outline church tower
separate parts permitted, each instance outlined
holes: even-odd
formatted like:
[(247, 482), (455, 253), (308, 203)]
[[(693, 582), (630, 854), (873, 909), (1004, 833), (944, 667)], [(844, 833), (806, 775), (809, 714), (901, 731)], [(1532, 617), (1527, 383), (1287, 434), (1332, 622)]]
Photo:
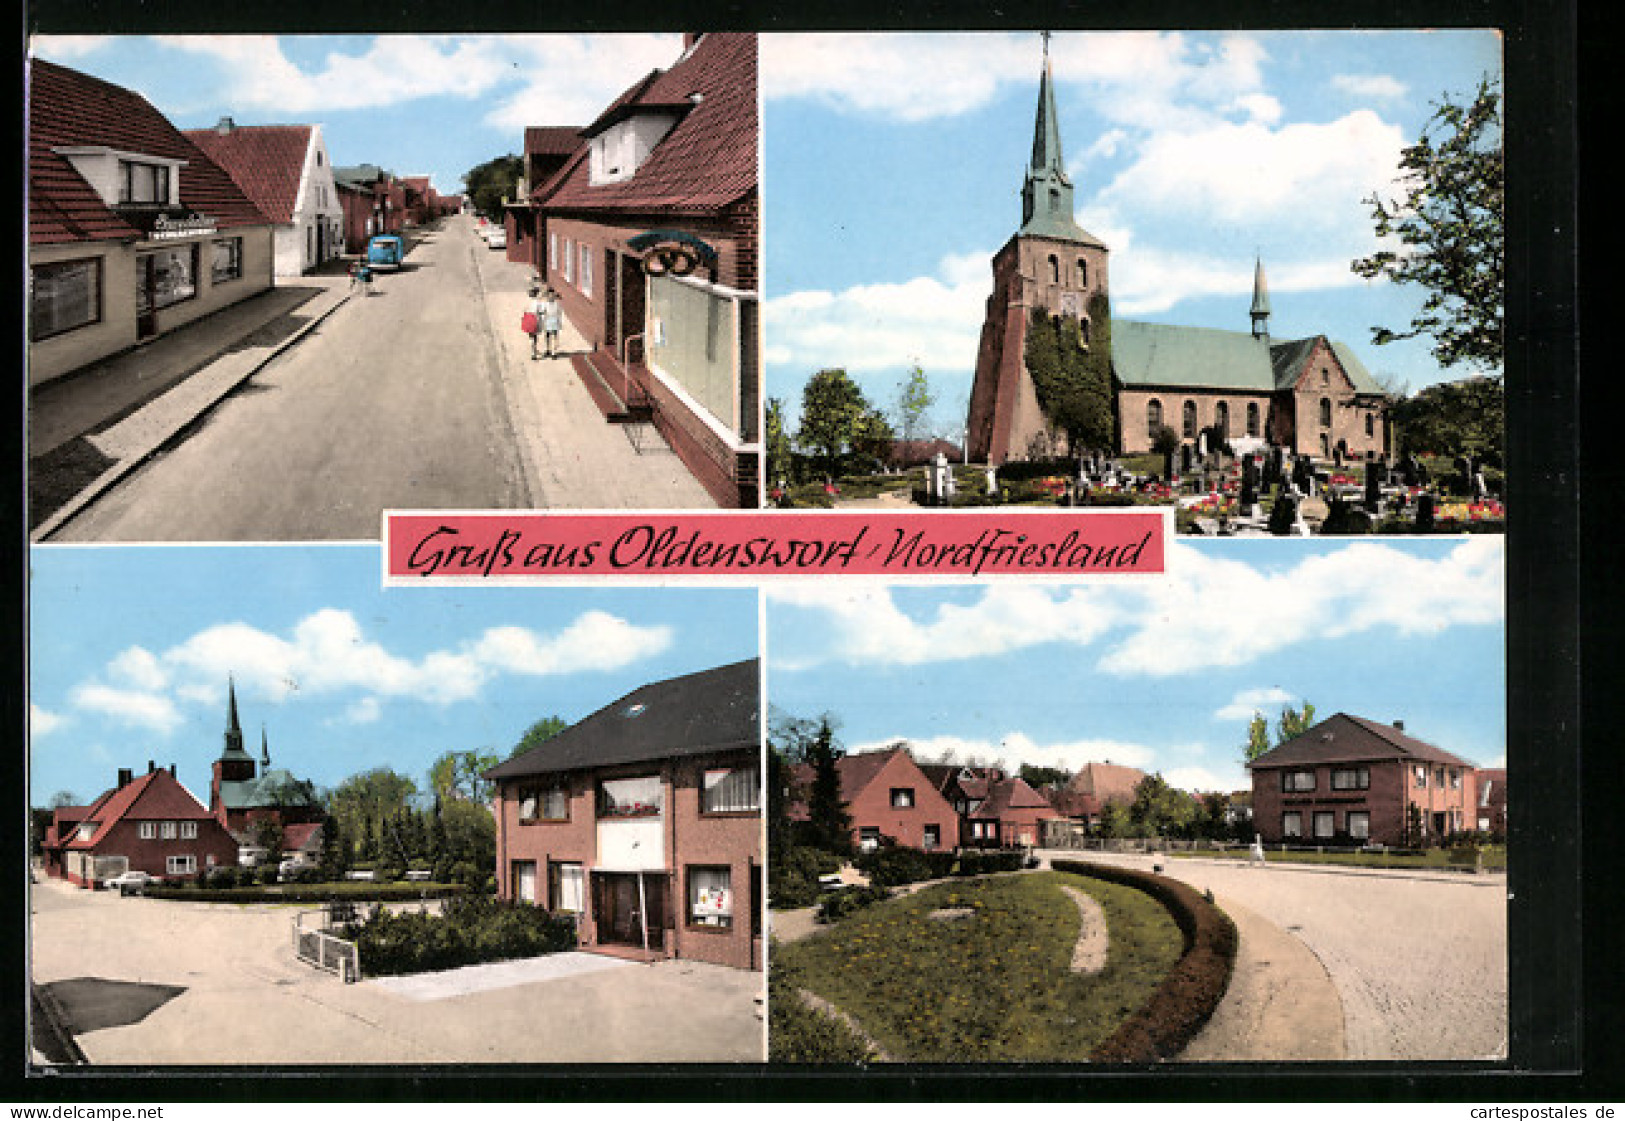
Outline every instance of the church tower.
[(1270, 341), (1268, 322), (1271, 312), (1264, 269), (1261, 258), (1255, 258), (1255, 271), (1253, 295), (1250, 311), (1253, 338), (1262, 340), (1267, 346)]
[(993, 292), (987, 303), (969, 409), (967, 439), (970, 458), (995, 465), (1028, 457), (1033, 449), (1049, 439), (1051, 428), (1042, 412), (1024, 357), (1027, 328), (1034, 309), (1042, 309), (1054, 318), (1076, 320), (1086, 346), (1091, 337), (1090, 300), (1107, 294), (1107, 246), (1077, 224), (1074, 214), (1074, 187), (1064, 168), (1048, 33), (1044, 33), (1044, 53), (1030, 162), (1022, 179), (1022, 225), (993, 259)]
[(236, 784), (252, 782), (256, 776), (255, 762), (244, 746), (234, 686), (234, 679), (228, 678), (228, 708), (223, 753), (213, 764), (210, 791), (210, 811), (225, 824), (226, 812), (222, 789), (224, 784)]

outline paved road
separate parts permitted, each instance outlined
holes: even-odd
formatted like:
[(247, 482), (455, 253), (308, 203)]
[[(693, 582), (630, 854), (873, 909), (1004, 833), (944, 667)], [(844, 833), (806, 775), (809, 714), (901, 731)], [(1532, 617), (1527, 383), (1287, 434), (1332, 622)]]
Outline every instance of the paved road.
[[(1339, 992), (1344, 1014), (1345, 1057), (1352, 1060), (1482, 1060), (1507, 1056), (1508, 993), (1505, 876), (1329, 872), (1275, 865), (1255, 868), (1235, 861), (1165, 860), (1164, 873), (1201, 889), (1211, 889), (1220, 901), (1233, 900), (1301, 941), (1318, 957)], [(1076, 855), (1144, 868), (1152, 864), (1147, 856)]]
[(31, 888), (31, 968), (36, 985), (90, 978), (181, 988), (146, 1001), (151, 1010), (137, 1022), (84, 1031), (77, 1040), (92, 1065), (236, 1065), (257, 1064), (695, 1062), (760, 1061), (764, 1053), (762, 974), (690, 962), (603, 965), (603, 959), (580, 954), (596, 969), (566, 968), (554, 960), (527, 974), (513, 967), (473, 969), (465, 985), (444, 974), (429, 988), (372, 980), (350, 985), (296, 962), (291, 949), (291, 923), (298, 908), (191, 904), (86, 892), (52, 880)]
[(426, 233), (400, 273), (382, 275), (373, 298), (352, 300), (203, 419), (195, 432), (160, 455), (64, 528), (57, 540), (376, 540), (383, 508), (514, 508), (532, 505), (502, 386), (502, 361), (487, 312), (479, 275), (486, 249), (463, 220)]

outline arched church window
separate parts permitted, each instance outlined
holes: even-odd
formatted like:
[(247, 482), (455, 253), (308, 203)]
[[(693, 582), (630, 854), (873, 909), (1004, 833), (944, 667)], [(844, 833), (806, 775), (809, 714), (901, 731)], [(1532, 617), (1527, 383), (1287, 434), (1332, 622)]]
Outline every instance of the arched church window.
[(1157, 399), (1151, 399), (1147, 404), (1147, 435), (1154, 438), (1158, 429), (1163, 426), (1163, 411), (1161, 402)]
[(1246, 433), (1250, 438), (1259, 436), (1260, 418), (1260, 411), (1257, 403), (1249, 403), (1247, 407), (1246, 422)]
[(1050, 283), (1054, 284), (1059, 283), (1059, 266), (1058, 257), (1051, 254), (1048, 258), (1049, 274)]
[(1229, 408), (1227, 402), (1221, 401), (1216, 405), (1215, 420), (1215, 427), (1220, 438), (1229, 438)]
[(1079, 327), (1081, 342), (1086, 346), (1091, 342), (1091, 325), (1089, 320), (1085, 317), (1079, 317)]
[(1332, 422), (1332, 407), (1329, 398), (1321, 398), (1319, 404), (1319, 409), (1320, 425), (1323, 427), (1330, 427)]
[(1194, 401), (1186, 400), (1183, 405), (1182, 412), (1182, 429), (1183, 437), (1189, 439), (1195, 439), (1197, 432), (1197, 409)]

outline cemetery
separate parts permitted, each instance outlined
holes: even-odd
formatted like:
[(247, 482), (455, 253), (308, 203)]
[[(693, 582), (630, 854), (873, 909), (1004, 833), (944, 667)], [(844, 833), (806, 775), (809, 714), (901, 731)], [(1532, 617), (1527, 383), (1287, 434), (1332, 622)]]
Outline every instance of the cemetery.
[(932, 462), (908, 470), (842, 475), (792, 485), (781, 478), (769, 488), (769, 505), (782, 508), (1037, 506), (1076, 507), (1173, 506), (1179, 533), (1216, 537), (1505, 532), (1504, 475), (1481, 457), (1408, 455), (1395, 459), (1320, 459), (1256, 441), (1216, 444), (1211, 451), (1204, 439), (1175, 451), (1111, 456), (1095, 452), (1073, 460), (1012, 461), (1000, 467), (952, 462), (940, 451)]

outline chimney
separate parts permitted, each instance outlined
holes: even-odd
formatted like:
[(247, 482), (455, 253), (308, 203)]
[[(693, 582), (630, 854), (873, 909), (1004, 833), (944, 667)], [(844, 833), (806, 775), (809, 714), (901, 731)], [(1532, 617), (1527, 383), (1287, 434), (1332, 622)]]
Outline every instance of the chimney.
[(149, 759), (148, 763), (147, 774), (152, 774), (156, 769), (155, 761)]
[(133, 773), (131, 769), (127, 768), (120, 768), (117, 773), (117, 785), (119, 790), (133, 782)]
[(704, 33), (683, 33), (683, 49), (685, 53), (691, 49), (699, 40)]
[(221, 116), (215, 127), (215, 131), (220, 135), (228, 135), (233, 132), (236, 126), (232, 117), (228, 116)]
[(1404, 720), (1400, 719), (1393, 722), (1393, 727), (1398, 731), (1403, 732), (1405, 728)]
[(177, 777), (176, 774), (176, 764), (171, 763), (168, 768), (170, 776), (173, 778)]

